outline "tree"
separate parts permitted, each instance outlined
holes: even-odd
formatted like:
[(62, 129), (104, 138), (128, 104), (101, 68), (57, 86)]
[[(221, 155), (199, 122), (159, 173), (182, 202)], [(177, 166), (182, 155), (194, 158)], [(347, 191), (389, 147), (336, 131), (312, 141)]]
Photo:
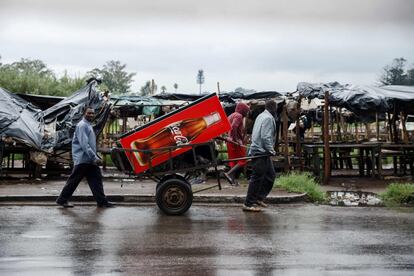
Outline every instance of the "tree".
[(176, 93), (177, 93), (178, 85), (177, 83), (174, 83), (173, 87), (174, 87)]
[(165, 94), (166, 92), (166, 87), (164, 86), (161, 87), (162, 94)]
[(200, 88), (199, 90), (199, 94), (201, 94), (201, 87), (205, 80), (204, 73), (204, 72), (201, 68), (199, 71), (198, 69), (197, 80), (197, 84), (199, 84)]
[(414, 63), (412, 68), (407, 70), (407, 85), (414, 85)]
[(405, 64), (406, 60), (402, 57), (398, 58), (395, 58), (392, 63), (391, 65), (386, 65), (383, 69), (382, 75), (380, 77), (379, 81), (384, 85), (402, 85), (406, 84), (407, 76), (404, 71)]
[(144, 96), (153, 95), (157, 90), (157, 86), (154, 81), (155, 80), (150, 80), (146, 82), (144, 86), (141, 87), (140, 91), (142, 96)]
[(0, 86), (16, 93), (46, 94), (52, 94), (57, 84), (56, 78), (54, 74), (43, 61), (26, 59), (22, 58), (20, 61), (2, 65), (0, 69)]
[(112, 60), (107, 62), (102, 69), (96, 68), (92, 70), (87, 73), (89, 77), (94, 77), (102, 80), (102, 82), (107, 88), (111, 92), (115, 94), (122, 94), (130, 92), (130, 87), (134, 77), (137, 73), (127, 73), (125, 70), (127, 64), (123, 64), (119, 61)]
[(67, 72), (59, 79), (52, 70), (48, 68), (44, 62), (40, 60), (34, 60), (22, 58), (20, 61), (9, 64), (4, 64), (0, 63), (0, 86), (12, 92), (19, 93), (25, 93), (45, 95), (67, 96), (85, 85), (85, 77), (78, 77), (72, 78), (68, 76)]

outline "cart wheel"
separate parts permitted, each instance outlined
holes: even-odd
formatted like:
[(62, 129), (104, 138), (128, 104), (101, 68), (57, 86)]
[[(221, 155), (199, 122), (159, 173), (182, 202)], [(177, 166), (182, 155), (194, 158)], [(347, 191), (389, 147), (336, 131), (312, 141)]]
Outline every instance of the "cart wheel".
[(169, 215), (180, 215), (184, 213), (191, 207), (193, 198), (191, 187), (187, 182), (180, 179), (174, 179), (172, 178), (160, 183), (156, 191), (156, 202), (159, 208), (165, 213)]

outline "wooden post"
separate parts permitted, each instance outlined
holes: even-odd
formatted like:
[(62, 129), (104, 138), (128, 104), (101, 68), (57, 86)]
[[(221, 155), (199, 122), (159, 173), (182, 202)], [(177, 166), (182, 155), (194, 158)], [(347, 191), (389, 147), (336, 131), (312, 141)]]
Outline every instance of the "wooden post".
[(338, 138), (337, 136), (337, 141), (342, 141), (342, 123), (341, 116), (342, 118), (341, 113), (342, 109), (340, 108), (338, 109), (337, 110), (336, 114), (337, 128), (337, 132)]
[(406, 113), (405, 115), (402, 111), (400, 114), (401, 117), (402, 131), (403, 142), (406, 144), (408, 144), (408, 135), (406, 127)]
[(376, 138), (378, 142), (380, 140), (379, 127), (379, 116), (377, 111), (376, 114)]
[(392, 123), (394, 138), (394, 143), (398, 143), (399, 141), (399, 139), (398, 134), (396, 120), (397, 122), (397, 112), (395, 104), (394, 106), (394, 110), (392, 119)]
[(220, 86), (219, 82), (217, 82), (217, 86), (218, 96), (220, 96), (221, 91), (220, 90)]
[[(330, 127), (330, 131), (331, 139), (332, 141), (336, 141), (336, 135), (334, 135), (334, 116), (331, 121)], [(330, 107), (329, 105), (329, 114), (333, 114), (332, 109), (331, 105)]]
[(301, 94), (298, 98), (298, 100), (297, 107), (299, 111), (299, 115), (297, 116), (296, 123), (296, 155), (299, 159), (301, 156), (301, 147), (300, 130), (300, 117), (301, 101), (302, 97)]
[(359, 142), (359, 138), (358, 125), (359, 124), (355, 123), (355, 140), (357, 144)]
[(330, 149), (329, 144), (330, 139), (329, 138), (329, 92), (325, 90), (324, 116), (323, 120), (324, 130), (323, 136), (324, 138), (324, 175), (323, 182), (325, 186), (329, 183), (329, 179), (331, 171)]
[(392, 142), (393, 140), (393, 134), (392, 123), (391, 116), (390, 112), (387, 112), (388, 121), (389, 135), (389, 141)]
[(282, 115), (283, 133), (284, 148), (283, 153), (284, 151), (285, 165), (285, 172), (289, 171), (290, 164), (289, 159), (289, 151), (288, 132), (288, 117), (287, 113), (286, 104), (283, 106)]
[(365, 123), (365, 137), (367, 141), (369, 141), (371, 132), (370, 129), (370, 125), (369, 123)]
[(314, 122), (315, 121), (311, 120), (311, 131), (312, 143), (314, 140)]

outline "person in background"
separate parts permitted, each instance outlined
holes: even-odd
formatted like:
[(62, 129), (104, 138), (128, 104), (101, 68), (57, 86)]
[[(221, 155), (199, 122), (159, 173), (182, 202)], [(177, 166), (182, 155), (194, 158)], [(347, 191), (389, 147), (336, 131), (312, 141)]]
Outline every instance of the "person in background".
[[(244, 103), (240, 102), (236, 105), (235, 113), (234, 111), (228, 118), (232, 129), (228, 133), (227, 146), (228, 158), (231, 159), (246, 157), (246, 148), (245, 144), (246, 140), (246, 134), (244, 122), (244, 119), (248, 114), (250, 110), (248, 106)], [(239, 186), (236, 175), (246, 164), (248, 160), (238, 160), (240, 161), (229, 162), (230, 170), (226, 173), (224, 175), (231, 185)]]
[(266, 207), (267, 205), (263, 202), (272, 189), (276, 175), (272, 161), (271, 156), (275, 155), (274, 145), (275, 141), (276, 127), (275, 119), (277, 108), (276, 102), (273, 100), (267, 100), (265, 104), (265, 109), (256, 119), (253, 128), (251, 140), (251, 144), (249, 152), (249, 156), (258, 157), (251, 160), (252, 169), (252, 173), (249, 180), (249, 184), (247, 194), (243, 208), (244, 211), (256, 212), (261, 211), (261, 207)]
[(81, 121), (77, 124), (72, 141), (72, 154), (74, 165), (73, 170), (56, 201), (57, 204), (65, 208), (73, 207), (73, 205), (69, 204), (69, 200), (83, 178), (86, 177), (88, 183), (98, 207), (114, 207), (114, 204), (108, 201), (104, 193), (102, 179), (102, 175), (99, 166), (102, 162), (97, 154), (96, 143), (96, 137), (91, 123), (95, 116), (94, 108), (86, 107)]

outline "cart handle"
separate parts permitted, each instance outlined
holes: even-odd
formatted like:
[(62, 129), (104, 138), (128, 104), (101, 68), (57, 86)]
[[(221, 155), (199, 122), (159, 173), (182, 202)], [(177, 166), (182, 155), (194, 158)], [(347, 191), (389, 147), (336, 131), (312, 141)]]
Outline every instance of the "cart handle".
[(247, 146), (240, 144), (229, 139), (220, 137), (218, 137), (214, 138), (214, 139), (230, 143), (241, 147), (248, 148)]
[(229, 162), (245, 160), (255, 159), (265, 157), (269, 157), (274, 155), (270, 154), (265, 154), (263, 155), (249, 156), (245, 157), (230, 159), (220, 160), (223, 162)]

